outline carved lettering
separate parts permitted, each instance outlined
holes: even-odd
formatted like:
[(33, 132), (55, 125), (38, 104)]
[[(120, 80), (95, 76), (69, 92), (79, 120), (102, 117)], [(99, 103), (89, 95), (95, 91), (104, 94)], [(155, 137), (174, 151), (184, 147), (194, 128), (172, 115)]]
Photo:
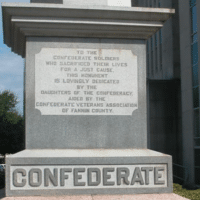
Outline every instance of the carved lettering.
[(153, 171), (153, 167), (143, 167), (142, 166), (141, 171), (145, 171), (145, 184), (148, 185), (149, 185), (149, 175), (150, 171)]
[(58, 186), (58, 169), (54, 168), (53, 170), (53, 174), (50, 169), (46, 168), (45, 170), (44, 168), (44, 186), (47, 186), (45, 187), (49, 186), (50, 181), (54, 186)]
[(65, 186), (65, 180), (69, 178), (69, 176), (64, 173), (68, 173), (72, 172), (72, 169), (70, 168), (61, 168), (60, 171), (60, 184), (61, 186)]
[(69, 189), (110, 188), (154, 188), (167, 187), (167, 164), (160, 164), (148, 165), (142, 164), (144, 165), (116, 165), (112, 166), (108, 165), (92, 165), (78, 166), (74, 165), (41, 166), (11, 166), (10, 168), (12, 179), (11, 190), (25, 190), (60, 189)]
[(107, 173), (112, 172), (114, 172), (115, 169), (113, 168), (103, 168), (103, 184), (104, 186), (115, 185), (115, 182), (111, 181), (107, 181), (111, 178), (111, 175)]
[[(98, 186), (100, 184), (101, 180), (101, 173), (100, 169), (96, 168), (88, 168), (88, 186)], [(92, 180), (92, 174), (95, 174), (96, 176), (96, 180)]]
[(144, 181), (142, 176), (141, 171), (139, 167), (136, 167), (132, 178), (131, 185), (133, 185), (137, 182), (141, 183), (140, 184), (140, 185), (144, 185)]
[(14, 170), (13, 175), (13, 185), (16, 187), (24, 187), (26, 184), (26, 179), (22, 179), (20, 183), (18, 180), (19, 177), (17, 176), (25, 177), (26, 175), (26, 171), (23, 169), (19, 169), (21, 168)]
[(84, 182), (79, 182), (80, 179), (82, 179), (82, 175), (79, 173), (85, 172), (85, 168), (75, 168), (74, 171), (74, 186), (84, 186), (87, 184)]
[[(40, 110), (42, 115), (131, 115), (134, 110), (138, 109), (138, 69), (137, 58), (130, 50), (112, 49), (97, 49), (95, 50), (89, 49), (43, 48), (40, 53), (36, 55), (35, 60), (35, 109)], [(101, 111), (95, 109), (92, 105), (90, 110), (77, 111), (77, 103), (86, 103), (88, 102), (95, 104), (99, 102), (103, 102)], [(65, 106), (69, 101), (74, 104), (74, 109), (66, 109)], [(126, 104), (131, 106), (122, 106)], [(62, 106), (54, 106), (58, 104)], [(106, 112), (105, 109), (109, 109)]]
[(121, 180), (123, 180), (123, 182), (127, 185), (131, 184), (130, 183), (128, 179), (128, 178), (130, 174), (130, 170), (127, 168), (117, 168), (117, 185), (121, 185)]
[(162, 173), (160, 172), (164, 172), (165, 169), (162, 167), (155, 167), (154, 170), (155, 171), (154, 174), (155, 181), (155, 185), (164, 185), (165, 183), (165, 181), (163, 180), (158, 180), (162, 178)]
[[(41, 170), (37, 168), (38, 169), (31, 169), (29, 172), (29, 185), (33, 187), (37, 187), (41, 186), (42, 182), (42, 171)], [(34, 174), (37, 176), (36, 181), (34, 181)]]

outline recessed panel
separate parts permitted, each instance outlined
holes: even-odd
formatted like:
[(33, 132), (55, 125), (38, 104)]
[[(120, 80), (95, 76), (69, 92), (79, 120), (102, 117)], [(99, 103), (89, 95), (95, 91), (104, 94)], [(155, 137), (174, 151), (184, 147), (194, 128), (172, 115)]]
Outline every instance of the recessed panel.
[(132, 115), (133, 111), (138, 108), (138, 75), (137, 56), (133, 54), (131, 50), (109, 49), (90, 49), (56, 48), (43, 48), (35, 57), (35, 108), (39, 110), (42, 115)]
[(146, 165), (57, 165), (53, 166), (53, 165), (17, 166), (11, 166), (10, 174), (11, 180), (11, 184), (10, 186), (11, 190), (39, 190), (50, 189), (48, 190), (57, 189), (92, 189), (127, 188), (162, 188), (167, 187), (167, 165), (151, 164)]

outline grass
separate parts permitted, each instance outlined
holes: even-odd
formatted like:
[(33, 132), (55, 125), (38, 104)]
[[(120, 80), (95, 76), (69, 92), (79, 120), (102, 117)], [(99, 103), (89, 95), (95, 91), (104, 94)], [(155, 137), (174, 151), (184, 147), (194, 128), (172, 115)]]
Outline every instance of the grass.
[(174, 193), (186, 198), (193, 200), (200, 200), (200, 189), (195, 190), (191, 190), (183, 189), (181, 185), (177, 184), (173, 184), (174, 189), (173, 190)]

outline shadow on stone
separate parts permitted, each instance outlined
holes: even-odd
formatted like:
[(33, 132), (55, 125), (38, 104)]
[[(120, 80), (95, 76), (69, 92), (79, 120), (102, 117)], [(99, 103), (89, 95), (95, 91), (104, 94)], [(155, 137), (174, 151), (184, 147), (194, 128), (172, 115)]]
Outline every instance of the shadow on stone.
[(5, 188), (1, 189), (0, 190), (0, 199), (5, 197)]

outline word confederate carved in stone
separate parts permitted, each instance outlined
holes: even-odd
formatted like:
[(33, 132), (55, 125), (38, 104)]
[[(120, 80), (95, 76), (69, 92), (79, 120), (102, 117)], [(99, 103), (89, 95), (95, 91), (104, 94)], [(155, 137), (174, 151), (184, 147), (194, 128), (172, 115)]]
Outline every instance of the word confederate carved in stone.
[(72, 189), (83, 188), (81, 189), (98, 188), (121, 188), (162, 187), (167, 187), (167, 169), (166, 165), (136, 165), (138, 166), (130, 165), (122, 165), (120, 166), (37, 166), (31, 167), (25, 166), (11, 167), (11, 176), (13, 177), (12, 190), (19, 189), (50, 189), (48, 188), (54, 189), (59, 188)]

